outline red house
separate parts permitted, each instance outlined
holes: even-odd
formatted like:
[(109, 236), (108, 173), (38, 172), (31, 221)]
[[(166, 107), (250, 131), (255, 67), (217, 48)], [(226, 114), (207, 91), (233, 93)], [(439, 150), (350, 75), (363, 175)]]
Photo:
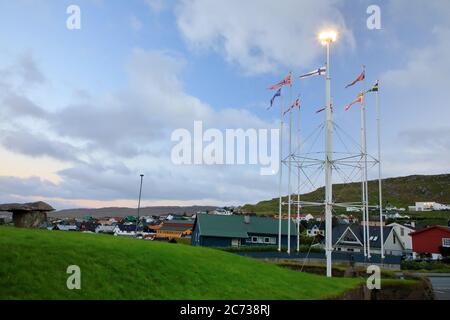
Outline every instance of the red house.
[(450, 247), (450, 228), (441, 226), (433, 226), (428, 228), (413, 232), (410, 234), (412, 239), (413, 254), (415, 258), (418, 254), (431, 254), (432, 259), (440, 259), (441, 255), (439, 250), (439, 246)]

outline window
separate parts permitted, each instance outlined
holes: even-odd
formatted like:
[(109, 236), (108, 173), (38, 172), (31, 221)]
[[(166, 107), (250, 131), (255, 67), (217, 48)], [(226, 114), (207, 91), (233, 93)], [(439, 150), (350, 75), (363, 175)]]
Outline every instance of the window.
[(443, 238), (442, 241), (442, 246), (445, 247), (450, 247), (450, 238)]
[(252, 242), (254, 243), (258, 243), (258, 237), (252, 237)]
[(404, 235), (404, 228), (401, 228), (400, 231), (402, 238)]
[(270, 243), (270, 238), (269, 237), (265, 237), (264, 239), (264, 243)]
[(394, 234), (393, 239), (393, 244), (396, 244), (396, 237)]

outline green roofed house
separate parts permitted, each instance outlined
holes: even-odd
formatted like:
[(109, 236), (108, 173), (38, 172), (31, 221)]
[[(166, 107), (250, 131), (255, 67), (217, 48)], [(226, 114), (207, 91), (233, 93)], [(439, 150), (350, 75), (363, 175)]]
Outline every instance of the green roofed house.
[[(196, 246), (219, 247), (260, 246), (274, 246), (278, 245), (278, 236), (279, 224), (278, 220), (270, 217), (263, 217), (235, 215), (228, 216), (218, 215), (198, 214), (195, 221), (192, 236), (192, 245)], [(285, 218), (282, 222), (282, 245), (287, 245), (288, 222)], [(297, 229), (295, 223), (291, 222), (291, 246), (296, 245)]]

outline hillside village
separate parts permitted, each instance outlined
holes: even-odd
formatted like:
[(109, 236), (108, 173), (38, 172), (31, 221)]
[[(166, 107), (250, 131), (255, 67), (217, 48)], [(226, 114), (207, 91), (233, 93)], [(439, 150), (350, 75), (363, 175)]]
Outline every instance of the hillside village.
[[(224, 249), (241, 254), (258, 258), (277, 258), (321, 261), (323, 257), (325, 226), (323, 214), (303, 212), (298, 217), (294, 214), (290, 222), (291, 236), (288, 240), (287, 223), (288, 218), (286, 214), (282, 214), (281, 245), (284, 249), (278, 253), (279, 238), (278, 231), (279, 215), (265, 215), (248, 212), (242, 207), (231, 208), (219, 208), (209, 211), (199, 211), (195, 214), (177, 213), (156, 215), (96, 218), (88, 214), (80, 218), (55, 217), (42, 220), (36, 227), (54, 231), (106, 234), (113, 236), (135, 238), (150, 241), (161, 241)], [(450, 249), (450, 205), (431, 202), (418, 202), (406, 208), (398, 208), (391, 205), (383, 209), (383, 240), (380, 233), (380, 222), (374, 217), (369, 223), (371, 257), (364, 257), (363, 252), (363, 229), (358, 208), (347, 208), (346, 213), (334, 214), (332, 236), (335, 259), (339, 261), (363, 264), (370, 263), (383, 263), (385, 267), (399, 269), (403, 261), (447, 261)], [(0, 225), (11, 225), (24, 222), (22, 220), (0, 213)], [(427, 215), (434, 216), (440, 215), (439, 224), (427, 224)], [(0, 209), (17, 213), (18, 207), (2, 205)], [(284, 251), (289, 240), (293, 251), (289, 256)], [(382, 240), (386, 257), (380, 260)]]

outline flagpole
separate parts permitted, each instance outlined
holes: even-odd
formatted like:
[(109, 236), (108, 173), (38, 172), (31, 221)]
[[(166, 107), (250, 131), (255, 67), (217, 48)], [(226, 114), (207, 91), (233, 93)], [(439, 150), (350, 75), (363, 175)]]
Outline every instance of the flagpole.
[(332, 205), (332, 160), (333, 156), (332, 149), (332, 137), (333, 129), (331, 103), (331, 82), (330, 69), (331, 71), (330, 62), (330, 45), (331, 41), (327, 41), (326, 45), (327, 57), (326, 84), (326, 137), (325, 142), (326, 146), (325, 167), (325, 216), (326, 238), (326, 249), (327, 277), (332, 277)]
[(297, 161), (297, 252), (300, 252), (300, 181), (301, 177), (300, 166), (300, 155), (301, 141), (300, 122), (301, 118), (300, 109), (300, 103), (299, 101), (298, 112), (298, 122), (297, 127), (298, 125), (297, 138), (297, 152), (299, 156)]
[(377, 85), (378, 87), (376, 93), (376, 101), (377, 123), (377, 130), (378, 152), (378, 159), (379, 193), (379, 204), (380, 226), (381, 248), (381, 257), (382, 261), (385, 257), (384, 246), (384, 235), (383, 220), (382, 197), (382, 179), (381, 156), (381, 149), (380, 126), (380, 116), (379, 93), (379, 80), (377, 80)]
[(282, 238), (281, 234), (282, 226), (282, 179), (283, 165), (282, 161), (283, 151), (283, 126), (284, 128), (283, 121), (283, 102), (284, 100), (282, 95), (281, 94), (280, 107), (280, 124), (279, 147), (279, 215), (278, 238), (278, 251), (281, 252), (282, 244), (281, 245)]
[(367, 241), (366, 236), (367, 238), (366, 228), (367, 224), (366, 217), (365, 209), (366, 211), (365, 202), (365, 194), (364, 171), (364, 111), (363, 106), (361, 103), (360, 114), (360, 125), (361, 153), (361, 188), (362, 210), (362, 220), (363, 234), (363, 238), (364, 256), (367, 257)]
[[(289, 152), (288, 159), (288, 227), (287, 225), (288, 232), (287, 253), (290, 254), (291, 252), (291, 197), (291, 190), (291, 171), (292, 149), (292, 110), (290, 110), (289, 115), (289, 144), (288, 148)], [(292, 106), (292, 78), (291, 76), (290, 93), (290, 106)]]
[[(366, 226), (367, 234), (366, 238), (367, 242), (367, 255), (369, 259), (371, 258), (370, 243), (370, 231), (369, 222), (370, 224), (369, 208), (368, 201), (369, 203), (368, 194), (368, 183), (367, 148), (367, 144), (366, 121), (366, 105), (365, 98), (363, 95), (363, 101), (362, 105), (363, 113), (363, 124), (364, 146), (363, 151), (364, 149), (364, 168), (365, 200)], [(363, 94), (365, 94), (366, 88), (366, 82), (364, 76), (363, 83)], [(364, 74), (366, 74), (366, 68), (364, 65)]]

